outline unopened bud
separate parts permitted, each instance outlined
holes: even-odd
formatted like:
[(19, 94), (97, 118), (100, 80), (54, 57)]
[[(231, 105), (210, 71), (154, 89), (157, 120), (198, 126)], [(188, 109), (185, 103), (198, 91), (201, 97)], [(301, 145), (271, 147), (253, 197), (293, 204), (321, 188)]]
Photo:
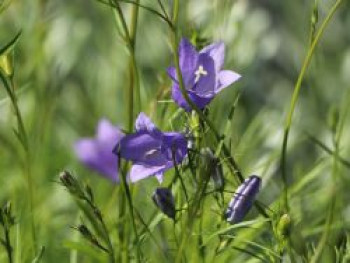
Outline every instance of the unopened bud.
[(289, 235), (290, 230), (291, 226), (291, 219), (289, 215), (287, 214), (283, 214), (278, 222), (277, 227), (277, 232), (280, 237), (283, 238)]
[(71, 186), (75, 185), (76, 181), (75, 183), (75, 178), (69, 173), (71, 172), (65, 171), (64, 171), (60, 173), (59, 178), (62, 184), (67, 187), (71, 187)]
[(222, 191), (224, 188), (225, 180), (224, 182), (223, 170), (219, 160), (214, 154), (210, 148), (205, 148), (200, 151), (204, 160), (203, 161), (207, 166), (210, 172), (210, 175), (212, 179), (214, 184), (215, 190)]
[(12, 77), (13, 75), (14, 70), (13, 63), (13, 59), (12, 52), (6, 54), (4, 54), (0, 56), (0, 69), (7, 75), (5, 76)]
[(252, 175), (243, 182), (238, 188), (236, 192), (231, 200), (227, 209), (225, 213), (225, 217), (228, 222), (232, 224), (238, 223), (242, 221), (245, 216), (249, 211), (253, 204), (260, 187), (261, 183), (261, 179), (256, 175)]
[(165, 214), (169, 217), (175, 220), (175, 216), (176, 212), (175, 207), (175, 203), (174, 198), (171, 192), (168, 188), (156, 188), (152, 196), (152, 198), (156, 206)]
[(89, 185), (85, 185), (85, 191), (87, 195), (87, 196), (92, 203), (94, 202), (94, 197), (91, 187)]

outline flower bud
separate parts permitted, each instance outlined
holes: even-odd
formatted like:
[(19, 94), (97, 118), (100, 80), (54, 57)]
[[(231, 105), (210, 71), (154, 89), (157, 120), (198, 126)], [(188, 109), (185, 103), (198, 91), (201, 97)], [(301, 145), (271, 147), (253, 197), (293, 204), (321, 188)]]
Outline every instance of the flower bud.
[(7, 53), (9, 54), (4, 54), (0, 56), (0, 69), (7, 75), (5, 76), (12, 77), (13, 75), (14, 70), (13, 63), (13, 58), (12, 53)]
[(229, 223), (233, 224), (241, 222), (250, 209), (253, 204), (260, 187), (261, 183), (261, 179), (256, 175), (252, 175), (243, 182), (238, 188), (236, 192), (233, 196), (225, 213), (225, 218)]
[(2, 224), (5, 228), (9, 228), (15, 224), (15, 219), (12, 214), (11, 205), (10, 201), (9, 203), (8, 201), (0, 210), (0, 224)]
[(64, 186), (69, 187), (74, 186), (76, 182), (75, 183), (75, 178), (69, 173), (71, 172), (66, 171), (64, 171), (60, 173), (59, 178), (61, 182)]
[(63, 186), (65, 186), (70, 193), (76, 197), (84, 199), (85, 195), (85, 194), (82, 187), (77, 180), (71, 173), (67, 171), (64, 171), (60, 173), (59, 178)]
[(277, 231), (278, 235), (282, 238), (284, 238), (289, 235), (290, 230), (291, 226), (291, 219), (289, 215), (287, 214), (283, 214), (279, 220), (277, 226)]
[(211, 178), (213, 181), (215, 190), (220, 191), (224, 189), (225, 180), (224, 182), (223, 170), (219, 160), (214, 154), (210, 148), (205, 148), (201, 150), (201, 153), (205, 160), (203, 160), (207, 163), (209, 170), (210, 168), (210, 174)]
[(168, 188), (156, 188), (152, 196), (152, 198), (156, 206), (165, 214), (169, 217), (175, 220), (175, 214), (176, 214), (174, 197), (173, 196), (171, 192)]

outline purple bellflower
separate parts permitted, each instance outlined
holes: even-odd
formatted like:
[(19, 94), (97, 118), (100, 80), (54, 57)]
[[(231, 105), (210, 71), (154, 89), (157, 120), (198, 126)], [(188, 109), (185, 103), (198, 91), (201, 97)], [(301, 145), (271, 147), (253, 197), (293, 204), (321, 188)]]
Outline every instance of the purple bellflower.
[(121, 130), (117, 127), (113, 126), (107, 119), (103, 119), (99, 121), (97, 128), (97, 134), (95, 138), (83, 138), (77, 141), (74, 145), (74, 149), (78, 159), (88, 167), (96, 171), (115, 182), (119, 182), (118, 175), (118, 157), (112, 152), (116, 142), (119, 142), (124, 135)]
[[(225, 47), (223, 42), (214, 43), (205, 47), (201, 50), (198, 53), (195, 48), (187, 39), (183, 38), (180, 43), (178, 48), (179, 58), (179, 63), (184, 85), (189, 97), (198, 108), (202, 109), (222, 90), (238, 80), (241, 76), (235, 72), (230, 70), (221, 70), (224, 62)], [(172, 92), (172, 98), (178, 105), (188, 111), (192, 110), (190, 106), (186, 101), (182, 94), (180, 89), (175, 67), (168, 67), (168, 75), (173, 79)]]
[(163, 173), (174, 166), (174, 161), (178, 164), (182, 162), (183, 158), (187, 155), (187, 140), (183, 134), (175, 132), (161, 132), (144, 113), (140, 113), (136, 119), (135, 128), (136, 132), (125, 136), (120, 141), (116, 146), (113, 152), (123, 158), (133, 162), (129, 176), (130, 181), (134, 182), (154, 175), (161, 183), (163, 178)]
[(261, 183), (261, 179), (256, 175), (252, 175), (245, 180), (238, 188), (236, 192), (230, 202), (225, 214), (226, 219), (229, 223), (233, 224), (241, 222), (252, 206), (257, 194), (259, 191)]

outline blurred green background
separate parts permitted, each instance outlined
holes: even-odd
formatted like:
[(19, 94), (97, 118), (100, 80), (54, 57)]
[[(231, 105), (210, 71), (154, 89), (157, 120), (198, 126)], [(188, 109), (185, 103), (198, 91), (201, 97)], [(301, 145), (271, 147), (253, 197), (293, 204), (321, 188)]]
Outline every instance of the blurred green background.
[[(15, 50), (15, 82), (19, 103), (30, 139), (30, 144), (34, 154), (32, 161), (35, 191), (36, 216), (38, 223), (39, 243), (47, 246), (43, 262), (68, 262), (71, 253), (63, 244), (65, 240), (79, 238), (70, 228), (79, 218), (79, 213), (67, 193), (57, 184), (59, 172), (66, 168), (93, 185), (97, 200), (105, 210), (106, 217), (116, 216), (108, 204), (113, 188), (112, 184), (95, 173), (84, 168), (77, 160), (72, 150), (72, 145), (77, 138), (93, 136), (98, 119), (105, 117), (121, 127), (126, 127), (126, 90), (128, 86), (128, 53), (119, 36), (111, 8), (92, 0), (16, 0), (10, 1), (2, 0), (0, 4), (9, 6), (0, 13), (0, 46), (4, 45), (21, 29), (22, 34)], [(284, 123), (294, 86), (310, 41), (310, 23), (314, 1), (288, 0), (233, 1), (221, 0), (191, 0), (180, 2), (181, 33), (192, 40), (195, 35), (200, 36), (207, 43), (222, 39), (226, 45), (225, 68), (235, 70), (243, 76), (240, 82), (221, 93), (212, 103), (210, 115), (220, 131), (224, 127), (229, 107), (233, 104), (237, 91), (242, 93), (235, 113), (231, 131), (231, 140), (233, 152), (245, 174), (255, 173), (263, 176), (263, 189), (259, 200), (268, 204), (279, 196), (281, 183), (278, 166)], [(288, 177), (291, 185), (314, 173), (292, 197), (292, 211), (307, 238), (313, 238), (316, 230), (324, 221), (328, 202), (331, 167), (331, 157), (307, 138), (306, 133), (311, 134), (330, 147), (332, 146), (332, 134), (330, 124), (330, 112), (337, 110), (343, 115), (350, 99), (350, 1), (345, 1), (330, 23), (313, 59), (302, 88), (291, 132), (288, 153)], [(167, 102), (157, 102), (159, 95), (170, 90), (170, 81), (166, 74), (166, 68), (173, 63), (169, 39), (170, 32), (165, 23), (147, 11), (140, 9), (136, 49), (136, 58), (141, 84), (141, 105), (136, 105), (135, 111), (143, 111), (151, 115), (155, 122), (164, 129), (169, 129), (168, 117), (177, 109), (171, 102), (165, 119), (162, 112)], [(29, 242), (26, 185), (21, 169), (21, 149), (12, 131), (15, 121), (6, 92), (0, 89), (0, 186), (0, 201), (11, 200), (18, 221), (15, 241), (20, 243), (25, 252), (25, 242)], [(341, 204), (337, 215), (344, 229), (349, 228), (350, 198), (346, 191), (350, 185), (349, 168), (340, 165), (339, 188)], [(350, 161), (350, 122), (348, 117), (345, 122), (344, 133), (340, 145), (340, 155)], [(334, 1), (318, 1), (319, 26)], [(156, 1), (141, 0), (142, 4), (158, 9)], [(135, 205), (155, 210), (153, 204), (143, 201)], [(129, 21), (130, 5), (123, 2), (122, 7)], [(164, 95), (161, 100), (168, 100), (170, 95)], [(4, 260), (5, 254), (2, 250), (0, 261)], [(157, 184), (154, 182), (139, 182), (142, 184)], [(150, 195), (151, 190), (145, 190), (145, 195)], [(171, 1), (164, 1), (168, 7)]]

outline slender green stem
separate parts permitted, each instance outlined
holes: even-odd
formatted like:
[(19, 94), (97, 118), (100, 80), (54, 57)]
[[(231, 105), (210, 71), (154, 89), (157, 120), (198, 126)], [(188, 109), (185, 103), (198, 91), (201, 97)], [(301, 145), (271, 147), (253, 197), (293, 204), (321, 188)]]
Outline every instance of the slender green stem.
[[(138, 84), (136, 78), (137, 78), (137, 74), (135, 62), (135, 49), (136, 41), (137, 23), (138, 19), (139, 7), (137, 4), (139, 4), (139, 0), (134, 1), (136, 4), (132, 6), (131, 15), (131, 20), (129, 34), (129, 49), (130, 53), (129, 64), (129, 74), (130, 78), (129, 89), (129, 99), (128, 97), (129, 103), (129, 120), (128, 127), (129, 131), (132, 131), (133, 127), (134, 119), (134, 95), (135, 91), (134, 90), (136, 85), (134, 84)], [(137, 87), (137, 92), (136, 97), (138, 100), (138, 106), (140, 102), (140, 100), (139, 87), (138, 89)]]
[(14, 131), (16, 135), (20, 141), (25, 153), (24, 160), (24, 171), (27, 183), (28, 191), (28, 195), (30, 210), (31, 228), (33, 244), (33, 254), (35, 255), (37, 247), (36, 237), (35, 222), (34, 216), (33, 185), (33, 181), (31, 173), (31, 158), (29, 145), (28, 141), (28, 137), (25, 129), (20, 110), (18, 105), (14, 87), (13, 79), (8, 79), (4, 76), (2, 72), (0, 72), (0, 77), (3, 83), (7, 93), (10, 98), (11, 104), (12, 104), (17, 121), (17, 130)]
[(5, 234), (5, 244), (4, 244), (8, 258), (9, 263), (13, 263), (13, 252), (12, 254), (13, 250), (11, 245), (10, 236), (10, 229), (6, 227), (4, 230)]
[(331, 149), (326, 145), (322, 142), (313, 136), (309, 134), (307, 134), (308, 138), (318, 146), (326, 152), (331, 155), (335, 156), (341, 164), (342, 164), (348, 168), (350, 168), (350, 161), (347, 160)]
[(115, 263), (115, 254), (113, 245), (111, 240), (109, 234), (108, 230), (104, 221), (101, 216), (100, 220), (100, 224), (101, 223), (105, 238), (108, 248), (108, 252), (110, 260), (110, 263)]
[(319, 242), (314, 254), (310, 261), (311, 263), (315, 263), (319, 262), (323, 250), (326, 245), (330, 235), (331, 227), (335, 213), (335, 208), (337, 197), (336, 190), (338, 165), (339, 145), (341, 135), (341, 131), (337, 134), (333, 134), (334, 144), (333, 163), (332, 175), (333, 179), (332, 181), (330, 203), (328, 211), (327, 218), (325, 226), (324, 231)]
[[(129, 64), (129, 77), (128, 100), (128, 115), (127, 128), (129, 132), (132, 132), (134, 124), (134, 100), (135, 86), (137, 87), (136, 91), (136, 98), (138, 107), (141, 107), (140, 92), (139, 83), (135, 58), (135, 49), (136, 41), (137, 25), (139, 9), (139, 0), (135, 1), (135, 5), (132, 6), (130, 28), (128, 28), (125, 18), (119, 4), (118, 0), (114, 0), (114, 6), (118, 14), (123, 28), (125, 41), (130, 53)], [(141, 261), (141, 252), (139, 246), (139, 236), (137, 230), (133, 208), (132, 198), (132, 194), (126, 179), (125, 173), (123, 173), (122, 177), (122, 183), (123, 193), (125, 194), (134, 232), (136, 241), (137, 253), (137, 257), (138, 261)], [(122, 195), (122, 199), (124, 198)]]
[(310, 63), (316, 47), (320, 40), (325, 30), (331, 19), (340, 5), (343, 0), (337, 0), (333, 6), (322, 24), (317, 32), (304, 60), (303, 64), (296, 83), (294, 89), (288, 113), (286, 118), (284, 130), (284, 134), (283, 138), (281, 156), (281, 160), (280, 164), (283, 184), (284, 208), (287, 212), (289, 211), (288, 194), (287, 178), (286, 169), (286, 155), (288, 140), (289, 132), (291, 127), (293, 114), (295, 109), (296, 104), (304, 77)]

